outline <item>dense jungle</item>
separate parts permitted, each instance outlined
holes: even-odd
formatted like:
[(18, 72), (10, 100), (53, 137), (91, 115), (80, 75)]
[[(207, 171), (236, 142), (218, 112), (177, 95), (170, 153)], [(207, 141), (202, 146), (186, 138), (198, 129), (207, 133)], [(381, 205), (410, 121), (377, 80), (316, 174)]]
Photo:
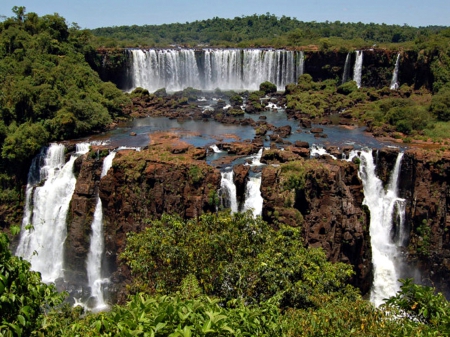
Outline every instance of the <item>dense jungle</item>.
[[(450, 27), (420, 27), (338, 22), (302, 22), (286, 16), (260, 15), (163, 25), (109, 27), (86, 30), (56, 14), (41, 16), (14, 6), (12, 16), (0, 21), (0, 336), (422, 336), (447, 336), (450, 332), (450, 305), (445, 296), (445, 282), (415, 284), (411, 278), (400, 280), (401, 290), (376, 308), (367, 298), (373, 274), (362, 267), (371, 263), (366, 249), (370, 214), (362, 204), (362, 185), (358, 175), (359, 160), (332, 164), (327, 159), (307, 160), (301, 144), (281, 150), (274, 146), (264, 152), (261, 160), (272, 165), (263, 170), (262, 196), (267, 204), (261, 216), (254, 217), (251, 211), (232, 213), (219, 204), (220, 172), (205, 162), (206, 150), (179, 143), (165, 134), (140, 151), (118, 153), (109, 175), (100, 177), (102, 161), (110, 149), (93, 148), (74, 162), (75, 176), (88, 182), (75, 188), (70, 224), (92, 222), (94, 194), (109, 206), (105, 216), (110, 222), (106, 246), (118, 249), (107, 257), (115, 269), (117, 289), (107, 311), (93, 312), (82, 306), (74, 306), (68, 290), (42, 281), (40, 272), (32, 271), (30, 262), (14, 254), (22, 229), (28, 174), (34, 158), (50, 143), (59, 142), (73, 148), (76, 140), (115, 129), (121, 123), (148, 116), (209, 119), (222, 123), (242, 125), (240, 104), (247, 101), (246, 113), (257, 114), (266, 110), (268, 97), (285, 106), (288, 117), (305, 125), (317, 124), (363, 127), (373, 136), (411, 147), (406, 156), (408, 164), (408, 185), (427, 190), (407, 208), (412, 222), (410, 241), (406, 249), (411, 259), (442, 280), (447, 276), (450, 217), (448, 213), (450, 160)], [(233, 108), (202, 115), (195, 102), (205, 94), (191, 87), (171, 94), (163, 88), (153, 93), (138, 87), (128, 93), (113, 82), (126, 68), (128, 49), (165, 48), (280, 48), (303, 52), (310, 65), (317, 63), (280, 92), (273, 83), (263, 82), (256, 91), (214, 90), (224, 105), (229, 102)], [(399, 88), (389, 89), (391, 70), (376, 76), (366, 73), (361, 88), (352, 79), (344, 83), (336, 59), (343, 64), (347, 53), (364, 49), (376, 61), (380, 50), (380, 64), (394, 67), (396, 54), (403, 53), (405, 74)], [(337, 199), (356, 205), (347, 215), (360, 225), (351, 236), (342, 234), (342, 248), (333, 251), (312, 241), (313, 222), (328, 222)], [(274, 131), (273, 143), (292, 131), (246, 120), (256, 133), (254, 141), (220, 145), (231, 153), (249, 155), (259, 148), (267, 131)], [(85, 264), (82, 252), (91, 228), (79, 230), (68, 224), (72, 251), (66, 270)], [(395, 161), (393, 151), (381, 151), (385, 182)], [(334, 195), (318, 205), (319, 195)], [(319, 220), (311, 218), (328, 207)], [(82, 202), (91, 213), (83, 212)]]

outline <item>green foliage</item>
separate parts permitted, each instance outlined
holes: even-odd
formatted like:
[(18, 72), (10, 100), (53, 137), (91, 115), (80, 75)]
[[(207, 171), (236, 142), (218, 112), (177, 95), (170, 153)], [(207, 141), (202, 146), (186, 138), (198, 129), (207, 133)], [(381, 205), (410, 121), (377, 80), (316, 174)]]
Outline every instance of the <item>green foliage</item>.
[(196, 165), (191, 165), (189, 169), (189, 176), (191, 180), (194, 184), (198, 183), (202, 181), (204, 177), (201, 167), (200, 167)]
[(277, 90), (277, 86), (274, 84), (270, 82), (266, 81), (266, 82), (261, 83), (259, 87), (259, 91), (261, 91), (265, 93), (266, 94), (271, 93), (275, 93)]
[(63, 18), (56, 14), (39, 17), (36, 13), (25, 13), (25, 7), (14, 7), (15, 16), (0, 23), (0, 87), (2, 88), (0, 96), (0, 112), (2, 123), (0, 127), (0, 145), (3, 157), (13, 166), (29, 160), (41, 146), (52, 140), (59, 140), (77, 137), (101, 130), (111, 123), (112, 119), (122, 114), (122, 108), (129, 103), (129, 99), (111, 83), (103, 83), (85, 60), (92, 51), (89, 34), (74, 27), (69, 28)]
[(27, 123), (22, 124), (7, 136), (4, 142), (2, 150), (2, 157), (12, 162), (22, 162), (31, 156), (35, 155), (39, 150), (49, 139), (49, 134), (42, 125), (38, 123), (35, 124)]
[(193, 45), (208, 45), (226, 47), (256, 47), (271, 46), (275, 47), (296, 46), (306, 46), (320, 41), (321, 49), (326, 50), (341, 49), (345, 51), (355, 48), (367, 47), (376, 44), (411, 44), (420, 37), (425, 41), (436, 36), (441, 36), (436, 32), (441, 31), (446, 27), (425, 27), (417, 28), (406, 25), (366, 24), (360, 22), (356, 23), (330, 22), (304, 22), (288, 16), (277, 17), (273, 14), (267, 13), (266, 14), (237, 17), (230, 19), (215, 17), (211, 19), (191, 22), (157, 25), (107, 27), (91, 30), (97, 38), (96, 45), (105, 47), (122, 46), (134, 47), (145, 46), (168, 46), (172, 44)]
[(115, 306), (109, 313), (91, 314), (75, 317), (69, 325), (61, 325), (61, 314), (52, 315), (46, 327), (40, 331), (40, 336), (159, 336), (249, 336), (283, 336), (283, 330), (280, 311), (272, 302), (265, 303), (260, 306), (249, 306), (238, 300), (230, 301), (226, 306), (220, 305), (218, 300), (203, 296), (192, 299), (183, 299), (179, 295), (165, 296), (150, 296), (143, 294), (135, 294), (125, 306)]
[(350, 81), (341, 85), (337, 88), (337, 92), (341, 94), (348, 95), (355, 91), (359, 90), (355, 81)]
[(41, 282), (40, 274), (36, 272), (30, 271), (30, 264), (21, 258), (12, 256), (8, 248), (8, 240), (5, 234), (0, 233), (0, 310), (1, 314), (0, 321), (0, 335), (5, 336), (29, 336), (31, 332), (38, 328), (45, 316), (44, 310), (47, 310), (60, 304), (64, 298), (64, 294), (57, 293), (54, 286), (48, 285)]
[(442, 88), (438, 93), (433, 96), (431, 101), (430, 112), (435, 115), (438, 120), (443, 121), (450, 121), (450, 86), (445, 86), (447, 87)]
[(199, 219), (186, 221), (174, 216), (164, 215), (161, 220), (155, 221), (142, 233), (128, 235), (126, 251), (120, 256), (131, 268), (135, 282), (132, 289), (156, 293), (170, 294), (177, 291), (184, 278), (188, 275), (194, 275), (206, 295), (218, 296), (227, 301), (236, 298), (242, 298), (249, 303), (261, 303), (275, 296), (282, 307), (308, 307), (320, 305), (321, 301), (341, 296), (352, 298), (358, 295), (353, 288), (346, 286), (345, 282), (353, 272), (348, 265), (328, 263), (322, 250), (303, 248), (300, 229), (281, 226), (279, 231), (275, 231), (259, 218), (254, 219), (250, 213), (231, 215), (223, 212), (218, 215), (210, 214), (202, 215)]
[(417, 245), (417, 253), (421, 255), (427, 256), (431, 253), (429, 252), (430, 242), (431, 228), (428, 224), (426, 219), (423, 219), (422, 223), (416, 228), (416, 232), (419, 236), (420, 237), (419, 241)]
[(400, 315), (408, 319), (403, 321), (405, 331), (410, 331), (423, 324), (431, 331), (439, 332), (439, 336), (450, 335), (450, 304), (445, 298), (442, 293), (435, 293), (435, 289), (431, 287), (418, 285), (414, 284), (410, 278), (405, 280), (400, 280), (402, 284), (401, 289), (396, 295), (387, 300), (388, 307), (392, 307), (400, 310)]

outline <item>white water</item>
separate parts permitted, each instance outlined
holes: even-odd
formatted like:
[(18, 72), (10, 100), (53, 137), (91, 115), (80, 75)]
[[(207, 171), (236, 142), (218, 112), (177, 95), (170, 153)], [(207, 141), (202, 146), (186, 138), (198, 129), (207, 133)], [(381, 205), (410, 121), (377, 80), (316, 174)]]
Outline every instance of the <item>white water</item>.
[[(48, 283), (53, 282), (58, 278), (63, 277), (63, 246), (67, 235), (66, 220), (70, 202), (75, 188), (76, 179), (73, 173), (73, 167), (76, 157), (89, 151), (89, 144), (77, 144), (77, 155), (72, 155), (69, 161), (65, 164), (65, 146), (60, 144), (52, 144), (46, 154), (43, 165), (40, 170), (40, 181), (46, 180), (42, 186), (33, 188), (33, 182), (29, 180), (26, 197), (25, 212), (22, 224), (21, 236), (16, 255), (21, 256), (30, 262), (33, 270), (40, 272), (44, 282)], [(25, 228), (29, 225), (33, 227), (29, 230)], [(31, 208), (31, 200), (33, 205)]]
[(211, 145), (210, 147), (214, 152), (215, 153), (220, 153), (224, 152), (220, 150), (217, 146), (218, 145), (213, 144), (215, 145)]
[(251, 156), (250, 157), (252, 160), (251, 164), (247, 164), (247, 162), (245, 165), (255, 166), (259, 166), (263, 165), (260, 160), (262, 156), (263, 150), (263, 148), (261, 148), (258, 152), (258, 153)]
[(304, 74), (304, 52), (302, 51), (301, 50), (297, 56), (299, 60), (298, 63), (297, 73), (296, 71), (297, 77), (295, 83), (297, 83), (298, 79), (298, 77)]
[(252, 210), (254, 218), (255, 217), (262, 214), (263, 203), (263, 199), (261, 195), (260, 189), (261, 185), (261, 175), (257, 175), (259, 176), (250, 177), (247, 183), (246, 187), (246, 191), (244, 207), (243, 211)]
[[(108, 307), (104, 300), (102, 285), (110, 281), (106, 278), (102, 278), (102, 259), (104, 252), (103, 218), (102, 203), (100, 197), (97, 195), (97, 202), (91, 227), (92, 233), (90, 237), (90, 246), (87, 258), (86, 264), (88, 280), (88, 283), (91, 290), (91, 296), (96, 299), (96, 305), (93, 309), (96, 311), (101, 311), (107, 309)], [(101, 179), (107, 174), (112, 165), (112, 162), (117, 152), (114, 151), (104, 158), (101, 175)]]
[[(381, 180), (376, 176), (374, 160), (371, 151), (362, 151), (360, 155), (360, 176), (363, 182), (365, 199), (363, 203), (369, 207), (371, 216), (370, 223), (370, 229), (372, 252), (372, 259), (374, 270), (374, 279), (371, 292), (371, 302), (376, 306), (382, 304), (384, 299), (394, 295), (400, 289), (398, 281), (399, 275), (398, 271), (401, 266), (401, 259), (397, 243), (392, 240), (392, 231), (394, 224), (394, 214), (399, 213), (401, 222), (404, 217), (402, 213), (404, 210), (404, 199), (399, 198), (397, 194), (398, 186), (398, 180), (403, 153), (399, 153), (388, 185), (386, 190), (384, 190)], [(404, 225), (400, 224), (400, 231), (402, 231)]]
[(350, 65), (351, 55), (352, 54), (348, 53), (347, 54), (344, 67), (342, 79), (342, 84), (343, 84), (348, 81), (350, 70)]
[(361, 87), (362, 77), (363, 54), (363, 52), (361, 51), (356, 51), (356, 58), (354, 68), (353, 79), (356, 83), (358, 88), (360, 88)]
[(326, 155), (336, 160), (337, 158), (333, 155), (329, 154), (326, 150), (322, 145), (312, 144), (310, 152), (310, 156), (311, 158), (323, 156), (321, 155)]
[(205, 49), (197, 52), (192, 49), (140, 50), (134, 49), (130, 51), (132, 59), (132, 75), (133, 87), (141, 87), (153, 92), (163, 87), (168, 91), (178, 91), (188, 87), (204, 90), (214, 90), (218, 88), (225, 90), (259, 90), (259, 85), (265, 81), (269, 81), (277, 86), (278, 90), (283, 90), (288, 83), (296, 83), (298, 78), (304, 72), (304, 56), (302, 52), (282, 50), (242, 49)]
[(391, 81), (390, 88), (392, 90), (397, 90), (399, 86), (398, 79), (398, 74), (400, 57), (400, 53), (398, 53), (396, 61), (395, 66), (393, 73), (393, 76)]
[(238, 205), (236, 191), (236, 187), (233, 180), (234, 176), (233, 168), (221, 173), (221, 188), (222, 202), (225, 207), (229, 207), (232, 213), (238, 212)]

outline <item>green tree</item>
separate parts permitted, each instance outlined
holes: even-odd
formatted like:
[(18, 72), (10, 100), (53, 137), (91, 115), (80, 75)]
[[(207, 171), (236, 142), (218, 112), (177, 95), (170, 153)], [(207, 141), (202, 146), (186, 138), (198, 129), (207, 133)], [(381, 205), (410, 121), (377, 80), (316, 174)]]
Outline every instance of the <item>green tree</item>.
[(0, 310), (1, 314), (0, 321), (0, 335), (5, 336), (30, 336), (32, 332), (40, 328), (42, 322), (45, 316), (45, 311), (61, 304), (65, 294), (58, 294), (53, 286), (45, 284), (41, 282), (40, 274), (36, 272), (30, 271), (30, 264), (21, 258), (12, 256), (9, 250), (9, 241), (5, 234), (0, 233)]

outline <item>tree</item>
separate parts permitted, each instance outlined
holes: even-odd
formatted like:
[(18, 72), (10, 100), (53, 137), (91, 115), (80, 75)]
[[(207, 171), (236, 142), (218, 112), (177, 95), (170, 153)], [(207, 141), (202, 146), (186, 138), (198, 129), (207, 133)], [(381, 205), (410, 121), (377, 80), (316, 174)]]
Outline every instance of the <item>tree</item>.
[(62, 303), (65, 295), (57, 293), (53, 285), (47, 285), (42, 282), (39, 272), (30, 271), (30, 264), (21, 258), (13, 256), (9, 250), (9, 241), (5, 234), (0, 232), (0, 310), (1, 314), (0, 323), (0, 335), (5, 336), (29, 336), (31, 332), (39, 328), (45, 315), (45, 310), (48, 310)]

